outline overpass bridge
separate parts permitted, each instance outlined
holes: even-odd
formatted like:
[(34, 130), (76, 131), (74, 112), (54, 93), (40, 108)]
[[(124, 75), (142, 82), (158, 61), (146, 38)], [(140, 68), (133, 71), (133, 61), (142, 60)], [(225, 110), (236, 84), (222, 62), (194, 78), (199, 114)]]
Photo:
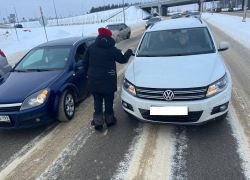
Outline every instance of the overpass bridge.
[[(138, 7), (146, 11), (151, 12), (152, 9), (154, 8), (158, 9), (158, 13), (162, 16), (166, 16), (168, 11), (168, 7), (178, 6), (192, 4), (197, 3), (199, 6), (199, 11), (202, 12), (203, 10), (203, 3), (206, 2), (211, 2), (214, 0), (159, 0), (161, 1), (150, 2), (138, 5)], [(250, 5), (250, 0), (248, 0), (248, 8)], [(243, 2), (242, 6), (244, 7), (244, 1), (246, 1), (247, 0), (243, 0)]]

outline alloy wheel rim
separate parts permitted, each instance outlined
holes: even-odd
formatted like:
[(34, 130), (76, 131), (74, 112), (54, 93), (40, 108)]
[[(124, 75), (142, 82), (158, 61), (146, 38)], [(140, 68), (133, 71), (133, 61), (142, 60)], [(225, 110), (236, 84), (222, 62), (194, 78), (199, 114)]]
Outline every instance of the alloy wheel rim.
[(67, 114), (68, 116), (72, 116), (74, 112), (74, 100), (72, 95), (70, 94), (69, 93), (66, 97), (65, 105)]

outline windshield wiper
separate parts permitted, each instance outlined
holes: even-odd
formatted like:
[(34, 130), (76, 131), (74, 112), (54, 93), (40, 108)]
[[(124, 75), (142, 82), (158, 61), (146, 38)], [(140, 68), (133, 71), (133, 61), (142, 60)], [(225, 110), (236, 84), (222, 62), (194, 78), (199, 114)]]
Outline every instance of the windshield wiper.
[(139, 55), (136, 57), (155, 57), (157, 56), (149, 55)]
[(27, 72), (27, 70), (14, 70), (14, 72)]
[(49, 69), (40, 69), (36, 68), (38, 69), (27, 69), (27, 71), (35, 71), (39, 72), (46, 71), (53, 71)]

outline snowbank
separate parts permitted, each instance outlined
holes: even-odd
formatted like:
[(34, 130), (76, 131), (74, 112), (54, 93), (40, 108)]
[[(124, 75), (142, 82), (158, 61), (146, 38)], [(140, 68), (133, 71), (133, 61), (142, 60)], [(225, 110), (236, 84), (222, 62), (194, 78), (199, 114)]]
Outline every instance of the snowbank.
[(213, 15), (210, 13), (203, 13), (201, 17), (209, 23), (215, 26), (227, 34), (235, 40), (242, 44), (248, 48), (250, 49), (250, 40), (249, 42), (250, 36), (250, 18), (248, 18), (247, 17), (246, 22), (242, 22), (242, 17), (227, 15), (215, 13)]
[[(109, 20), (107, 22), (111, 23), (114, 22), (118, 22), (123, 21), (123, 17), (122, 8), (118, 8), (118, 9), (109, 10), (100, 12), (83, 15), (68, 18), (58, 19), (58, 24), (61, 26), (75, 25), (84, 24), (93, 24), (100, 23), (102, 22), (108, 19)], [(145, 17), (149, 14), (146, 12), (136, 8), (135, 6), (130, 6), (132, 7), (125, 7), (125, 20), (128, 21), (140, 20), (144, 18), (141, 17)], [(28, 28), (41, 27), (40, 23), (38, 21), (34, 21), (32, 22), (24, 22), (20, 23), (22, 24), (24, 28)], [(57, 26), (57, 20), (48, 20), (48, 25), (46, 26)], [(114, 16), (113, 18), (107, 19), (113, 16)]]

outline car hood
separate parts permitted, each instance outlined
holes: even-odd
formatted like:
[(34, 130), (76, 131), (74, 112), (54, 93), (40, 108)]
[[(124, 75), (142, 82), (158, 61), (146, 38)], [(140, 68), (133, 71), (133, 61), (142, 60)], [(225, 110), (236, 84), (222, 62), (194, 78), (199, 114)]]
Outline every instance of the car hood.
[(13, 72), (9, 73), (9, 76), (8, 76), (3, 79), (0, 79), (4, 82), (0, 82), (0, 103), (7, 103), (22, 102), (25, 98), (31, 94), (47, 87), (61, 72), (62, 71), (47, 71), (45, 72)]
[(125, 77), (132, 83), (139, 87), (160, 88), (184, 88), (201, 87), (206, 86), (214, 82), (220, 78), (225, 74), (226, 70), (224, 63), (220, 56), (216, 53), (211, 54), (201, 55), (184, 56), (172, 57), (136, 57), (132, 64), (129, 67), (126, 72)]

